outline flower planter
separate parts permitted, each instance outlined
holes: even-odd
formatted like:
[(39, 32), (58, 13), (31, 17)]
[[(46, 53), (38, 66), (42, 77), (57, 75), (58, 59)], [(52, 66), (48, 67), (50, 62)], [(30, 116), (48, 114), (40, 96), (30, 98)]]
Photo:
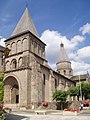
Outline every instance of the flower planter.
[(45, 102), (44, 101), (43, 106), (47, 107), (48, 106), (48, 102)]
[(4, 108), (5, 112), (7, 113), (11, 113), (12, 109), (10, 108)]
[(63, 111), (63, 115), (70, 116), (77, 116), (77, 113), (79, 112), (75, 111)]
[(78, 114), (79, 110), (79, 108), (65, 108), (63, 112), (63, 115), (75, 115), (76, 116)]

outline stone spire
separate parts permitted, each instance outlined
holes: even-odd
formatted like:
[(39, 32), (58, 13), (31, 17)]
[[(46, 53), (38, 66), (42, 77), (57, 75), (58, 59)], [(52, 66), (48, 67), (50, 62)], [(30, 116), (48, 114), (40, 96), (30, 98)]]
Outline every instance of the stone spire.
[(29, 31), (37, 37), (39, 37), (36, 29), (31, 18), (29, 13), (28, 8), (26, 8), (21, 18), (13, 32), (11, 36), (13, 36), (21, 33), (27, 31)]
[(62, 42), (60, 45), (60, 54), (58, 58), (57, 63), (65, 61), (69, 61), (68, 56), (64, 48), (64, 44)]
[(68, 58), (68, 56), (64, 48), (64, 44), (62, 42), (60, 45), (60, 53), (57, 63), (56, 62), (57, 68), (57, 72), (69, 78), (71, 78), (73, 74), (73, 71), (71, 67), (71, 63)]

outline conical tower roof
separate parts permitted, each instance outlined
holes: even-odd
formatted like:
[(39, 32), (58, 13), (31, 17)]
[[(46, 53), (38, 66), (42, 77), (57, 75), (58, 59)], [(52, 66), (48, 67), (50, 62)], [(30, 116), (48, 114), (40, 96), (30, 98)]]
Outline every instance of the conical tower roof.
[(65, 61), (69, 61), (68, 56), (64, 48), (64, 44), (62, 42), (60, 45), (60, 54), (58, 58), (57, 63), (64, 62)]
[(28, 9), (26, 8), (20, 20), (16, 26), (16, 27), (11, 35), (12, 36), (19, 34), (26, 31), (29, 31), (37, 37), (39, 37), (36, 29), (30, 16)]

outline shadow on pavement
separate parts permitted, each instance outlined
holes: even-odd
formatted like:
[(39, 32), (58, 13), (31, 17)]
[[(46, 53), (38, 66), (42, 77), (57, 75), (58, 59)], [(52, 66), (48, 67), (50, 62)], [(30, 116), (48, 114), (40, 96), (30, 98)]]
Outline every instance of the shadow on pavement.
[(26, 120), (28, 120), (27, 117), (28, 119), (28, 117), (17, 115), (11, 114), (7, 114), (9, 115), (5, 115), (5, 120), (24, 120), (22, 119), (26, 118)]

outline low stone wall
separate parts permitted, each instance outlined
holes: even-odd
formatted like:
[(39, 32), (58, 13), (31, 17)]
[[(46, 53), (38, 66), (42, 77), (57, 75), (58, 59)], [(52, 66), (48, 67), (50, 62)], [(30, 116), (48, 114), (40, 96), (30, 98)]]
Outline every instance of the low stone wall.
[(61, 103), (62, 102), (48, 102), (48, 106), (47, 107), (43, 106), (43, 102), (41, 103), (32, 103), (29, 105), (28, 105), (26, 109), (44, 109), (51, 110), (49, 109), (56, 110), (62, 110), (60, 109), (64, 110), (62, 109), (67, 108), (67, 104), (69, 103), (65, 102)]
[(70, 116), (77, 116), (78, 112), (77, 114), (77, 111), (72, 112), (74, 111), (63, 111), (63, 115)]
[[(48, 102), (48, 106), (47, 107), (43, 106), (43, 103), (32, 103), (26, 107), (25, 107), (23, 108), (29, 109), (40, 109), (38, 110), (42, 109), (51, 110), (49, 109), (56, 110), (57, 108), (57, 103), (55, 102)], [(23, 107), (20, 106), (20, 109), (22, 109)]]
[(56, 107), (56, 102), (48, 102), (48, 106), (47, 107), (43, 106), (42, 102), (40, 106), (38, 106), (38, 109), (44, 109), (51, 110), (49, 109), (56, 110), (57, 106)]

